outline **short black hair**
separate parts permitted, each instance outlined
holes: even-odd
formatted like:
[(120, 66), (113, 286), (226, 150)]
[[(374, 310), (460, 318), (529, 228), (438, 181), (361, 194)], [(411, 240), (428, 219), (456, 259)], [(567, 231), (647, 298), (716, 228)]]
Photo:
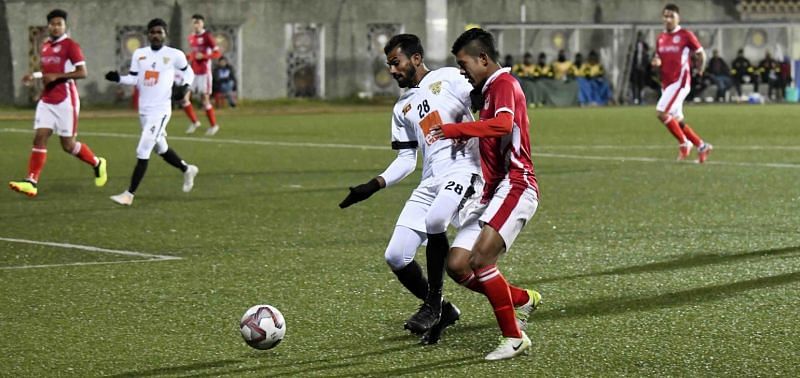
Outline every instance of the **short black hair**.
[(400, 46), (401, 51), (409, 58), (418, 53), (422, 57), (424, 57), (424, 51), (420, 38), (413, 34), (399, 34), (394, 36), (388, 41), (384, 47), (384, 52), (387, 56), (392, 50)]
[(203, 15), (199, 14), (195, 14), (190, 18), (195, 19), (205, 21), (205, 19)]
[(666, 4), (663, 10), (669, 10), (674, 12), (675, 13), (681, 13), (679, 12), (679, 8), (676, 4), (670, 3), (668, 4)]
[(48, 23), (54, 18), (58, 17), (63, 18), (66, 23), (67, 17), (67, 12), (63, 10), (59, 9), (54, 9), (48, 13), (46, 17), (48, 22)]
[(498, 62), (499, 53), (496, 48), (494, 38), (491, 33), (479, 28), (473, 28), (464, 32), (457, 38), (452, 47), (451, 52), (453, 55), (457, 55), (463, 48), (471, 56), (478, 56), (482, 53), (484, 53), (494, 62)]
[(166, 32), (167, 30), (167, 24), (164, 20), (159, 18), (155, 18), (155, 19), (150, 20), (147, 25), (147, 29), (148, 31), (153, 28), (157, 26), (159, 26), (163, 27)]

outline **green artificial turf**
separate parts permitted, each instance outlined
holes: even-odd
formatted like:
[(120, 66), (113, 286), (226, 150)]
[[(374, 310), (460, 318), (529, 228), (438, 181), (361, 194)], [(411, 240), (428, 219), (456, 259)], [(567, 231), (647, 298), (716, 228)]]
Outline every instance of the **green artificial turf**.
[[(349, 186), (367, 181), (384, 170), (395, 155), (389, 148), (390, 106), (355, 108), (351, 111), (260, 112), (249, 109), (219, 111), (221, 130), (215, 137), (185, 136), (186, 116), (175, 111), (169, 129), (169, 143), (184, 159), (200, 168), (194, 192), (181, 192), (181, 173), (154, 156), (131, 208), (122, 208), (107, 198), (126, 189), (134, 165), (139, 126), (136, 113), (82, 114), (79, 138), (109, 162), (109, 182), (103, 189), (94, 187), (90, 168), (62, 151), (55, 139), (50, 141), (48, 160), (40, 181), (38, 198), (30, 199), (6, 189), (0, 190), (0, 237), (180, 257), (173, 260), (0, 240), (0, 375), (9, 376), (451, 376), (797, 376), (800, 341), (800, 187), (800, 145), (797, 137), (800, 106), (735, 106), (689, 106), (685, 110), (689, 124), (715, 147), (708, 164), (676, 163), (677, 145), (650, 107), (530, 109), (534, 159), (542, 194), (539, 210), (499, 266), (510, 282), (541, 291), (545, 303), (534, 315), (528, 334), (534, 342), (529, 355), (489, 364), (482, 357), (496, 346), (499, 332), (487, 300), (447, 280), (444, 293), (464, 311), (459, 324), (447, 330), (440, 345), (423, 347), (403, 329), (403, 321), (417, 309), (418, 301), (402, 289), (382, 258), (401, 206), (419, 180), (419, 170), (399, 184), (343, 211), (338, 206)], [(23, 178), (30, 149), (32, 111), (0, 111), (0, 170), (5, 181)], [(286, 339), (273, 351), (256, 351), (241, 342), (238, 320), (249, 306), (268, 303), (282, 310), (287, 322)]]

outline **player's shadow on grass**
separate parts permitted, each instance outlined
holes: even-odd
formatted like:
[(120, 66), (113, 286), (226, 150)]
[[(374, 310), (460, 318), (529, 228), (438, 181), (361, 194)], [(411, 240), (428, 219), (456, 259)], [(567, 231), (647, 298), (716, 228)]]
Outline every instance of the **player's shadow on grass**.
[(556, 320), (568, 318), (578, 318), (591, 316), (615, 315), (632, 312), (683, 306), (689, 304), (693, 304), (725, 299), (750, 290), (784, 285), (800, 281), (800, 271), (778, 275), (758, 278), (725, 284), (708, 286), (651, 296), (604, 299), (573, 306), (569, 306), (540, 312), (535, 315), (536, 320)]
[(733, 254), (687, 254), (671, 260), (666, 261), (633, 266), (617, 268), (605, 271), (547, 278), (521, 283), (527, 286), (566, 280), (581, 278), (644, 273), (654, 273), (673, 270), (693, 268), (703, 266), (735, 262), (740, 260), (744, 260), (765, 257), (773, 257), (791, 254), (796, 252), (800, 252), (800, 246), (752, 251)]
[(130, 377), (137, 377), (158, 376), (176, 374), (182, 374), (197, 370), (204, 370), (224, 367), (228, 365), (236, 364), (244, 362), (244, 360), (234, 359), (227, 359), (211, 362), (205, 362), (183, 365), (179, 365), (167, 367), (150, 369), (148, 370), (128, 372), (113, 375), (109, 376), (113, 378)]

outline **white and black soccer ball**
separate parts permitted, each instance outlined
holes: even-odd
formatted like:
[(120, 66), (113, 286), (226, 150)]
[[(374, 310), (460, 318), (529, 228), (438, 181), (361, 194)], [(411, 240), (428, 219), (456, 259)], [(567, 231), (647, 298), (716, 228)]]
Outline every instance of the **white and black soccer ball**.
[(240, 332), (245, 342), (250, 346), (256, 349), (265, 350), (273, 348), (279, 344), (285, 336), (286, 328), (286, 324), (283, 315), (277, 308), (264, 304), (251, 307), (247, 310), (241, 319), (240, 324)]

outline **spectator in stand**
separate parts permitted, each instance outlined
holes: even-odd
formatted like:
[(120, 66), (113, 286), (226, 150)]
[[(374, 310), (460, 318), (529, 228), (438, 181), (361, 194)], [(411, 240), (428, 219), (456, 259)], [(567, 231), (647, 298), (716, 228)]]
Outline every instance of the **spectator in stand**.
[(725, 101), (725, 94), (732, 85), (733, 83), (730, 74), (730, 69), (725, 61), (719, 55), (719, 51), (715, 48), (712, 53), (712, 56), (708, 63), (706, 71), (708, 76), (717, 88), (716, 99), (719, 103)]
[(225, 97), (231, 107), (236, 107), (236, 80), (234, 68), (229, 63), (226, 57), (223, 56), (219, 59), (217, 64), (213, 71), (213, 76), (214, 90), (215, 94), (218, 93)]
[(738, 95), (741, 99), (742, 93), (741, 84), (746, 83), (752, 83), (754, 87), (754, 91), (758, 93), (758, 85), (759, 83), (756, 68), (752, 66), (749, 60), (744, 55), (744, 49), (738, 49), (737, 56), (733, 61), (731, 65), (731, 74), (733, 78), (733, 82)]
[(646, 84), (651, 69), (650, 64), (650, 59), (649, 46), (644, 40), (644, 35), (640, 30), (637, 34), (637, 41), (635, 42), (631, 65), (630, 78), (630, 83), (633, 101), (634, 104), (639, 104), (643, 102), (641, 98), (643, 89)]
[(785, 99), (786, 93), (786, 87), (790, 86), (792, 82), (791, 71), (791, 61), (788, 56), (784, 56), (783, 61), (779, 65), (780, 72), (779, 77), (780, 81), (779, 88), (779, 98)]
[(593, 50), (588, 55), (586, 64), (584, 64), (581, 70), (584, 75), (585, 85), (579, 86), (579, 102), (583, 105), (607, 105), (611, 97), (610, 87), (604, 76), (605, 72), (603, 67), (599, 61), (599, 56), (597, 52)]
[(534, 72), (533, 77), (535, 79), (551, 79), (554, 77), (553, 70), (552, 66), (547, 63), (547, 55), (543, 52), (539, 54), (537, 64), (534, 68)]
[(566, 81), (568, 78), (568, 74), (573, 66), (573, 62), (569, 61), (566, 56), (566, 53), (563, 49), (558, 52), (557, 60), (552, 64), (553, 68), (554, 78), (557, 80)]
[(536, 65), (534, 63), (532, 53), (526, 52), (523, 57), (523, 62), (513, 66), (512, 73), (519, 78), (526, 78), (531, 79), (534, 77), (534, 73)]
[(766, 51), (765, 58), (758, 64), (758, 71), (760, 75), (761, 83), (768, 83), (768, 97), (772, 100), (781, 100), (776, 97), (776, 92), (780, 92), (781, 83), (780, 76), (781, 78), (780, 65), (777, 61), (773, 59), (770, 53)]
[(509, 68), (513, 67), (514, 63), (513, 62), (513, 56), (510, 54), (508, 54), (504, 56), (504, 60), (503, 67), (509, 67)]

